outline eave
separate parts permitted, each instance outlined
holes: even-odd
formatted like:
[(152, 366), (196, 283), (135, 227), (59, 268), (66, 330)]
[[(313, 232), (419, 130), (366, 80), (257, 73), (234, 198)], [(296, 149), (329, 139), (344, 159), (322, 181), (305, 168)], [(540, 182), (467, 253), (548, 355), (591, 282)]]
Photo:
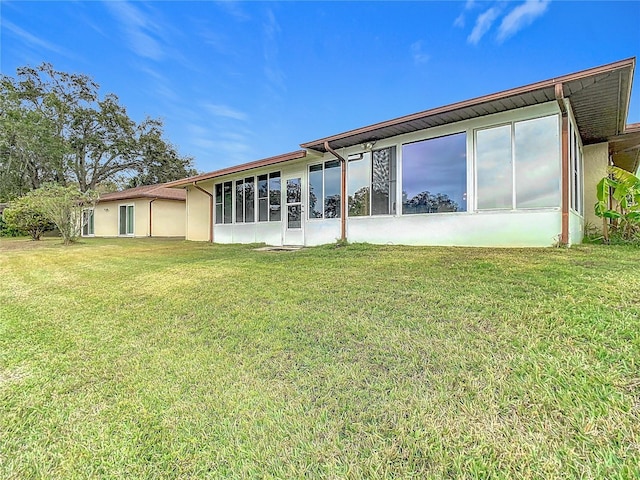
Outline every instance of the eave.
[(270, 166), (289, 161), (305, 158), (307, 153), (304, 149), (298, 151), (292, 152), (247, 163), (218, 170), (167, 183), (165, 186), (170, 187), (183, 187), (207, 180), (210, 180), (227, 175), (241, 172), (252, 169)]
[(301, 144), (303, 148), (325, 153), (325, 141), (334, 149), (353, 146), (434, 127), (514, 109), (552, 101), (556, 99), (555, 91), (556, 85), (561, 85), (564, 97), (569, 100), (584, 144), (598, 143), (623, 133), (629, 105), (632, 80), (635, 63), (635, 57), (602, 66), (508, 90), (416, 113)]

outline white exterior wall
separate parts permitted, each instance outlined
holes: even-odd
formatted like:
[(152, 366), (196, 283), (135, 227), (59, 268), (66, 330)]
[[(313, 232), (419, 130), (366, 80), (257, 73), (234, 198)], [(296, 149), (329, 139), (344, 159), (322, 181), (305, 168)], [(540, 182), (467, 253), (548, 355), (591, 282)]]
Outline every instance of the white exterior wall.
[[(498, 125), (508, 122), (525, 120), (559, 113), (558, 104), (554, 101), (543, 104), (486, 116), (378, 141), (373, 148), (378, 149), (395, 146), (397, 167), (396, 215), (354, 217), (347, 219), (347, 240), (351, 242), (365, 242), (383, 244), (535, 247), (556, 245), (561, 231), (561, 214), (560, 207), (523, 210), (476, 211), (476, 188), (474, 144), (474, 129)], [(402, 144), (464, 132), (467, 139), (467, 212), (402, 215)], [(303, 210), (303, 244), (309, 246), (331, 243), (340, 238), (341, 226), (340, 219), (308, 219), (308, 170), (311, 165), (334, 159), (332, 154), (321, 155), (311, 152), (303, 159), (217, 178), (206, 189), (213, 193), (215, 184), (277, 171), (281, 171), (282, 185), (282, 221), (222, 224), (214, 224), (214, 243), (265, 243), (271, 245), (280, 245), (287, 243), (286, 234), (285, 176), (300, 172), (302, 180)], [(570, 216), (570, 241), (578, 244), (582, 239), (582, 218), (573, 212)], [(346, 159), (350, 154), (363, 152), (362, 147), (358, 146), (340, 149), (338, 153)], [(558, 163), (561, 157), (558, 144)], [(560, 128), (560, 119), (558, 115), (558, 133)], [(189, 225), (195, 220), (189, 217)], [(558, 192), (561, 181), (558, 177)]]
[(417, 215), (379, 218), (373, 217), (360, 217), (349, 222), (348, 235), (349, 241), (383, 244), (462, 246), (537, 247), (557, 244), (561, 225), (561, 216), (559, 211), (517, 211), (509, 212), (421, 214)]
[(573, 210), (570, 210), (569, 215), (569, 245), (577, 244), (582, 243), (584, 235), (584, 221), (583, 217)]
[[(215, 194), (215, 184), (233, 181), (251, 176), (257, 176), (274, 172), (281, 172), (281, 221), (276, 221), (222, 224), (214, 222), (214, 243), (263, 243), (273, 246), (279, 246), (286, 243), (285, 236), (286, 217), (285, 198), (284, 190), (285, 186), (284, 178), (290, 175), (301, 175), (303, 185), (303, 197), (307, 196), (306, 187), (306, 164), (299, 161), (293, 161), (220, 177), (206, 189)], [(235, 219), (235, 200), (233, 206), (233, 219)], [(256, 207), (255, 211), (257, 216), (257, 192), (256, 195)], [(331, 243), (334, 239), (322, 243)]]

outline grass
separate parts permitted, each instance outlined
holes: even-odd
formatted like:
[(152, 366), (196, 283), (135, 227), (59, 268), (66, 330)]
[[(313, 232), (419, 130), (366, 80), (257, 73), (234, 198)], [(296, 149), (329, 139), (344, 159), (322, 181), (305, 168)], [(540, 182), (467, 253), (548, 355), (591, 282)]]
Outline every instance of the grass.
[(0, 478), (581, 478), (632, 479), (640, 476), (640, 248), (587, 245), (570, 249), (494, 249), (426, 248), (359, 245), (317, 247), (293, 252), (257, 252), (250, 246), (227, 246), (154, 239), (93, 239), (65, 248), (52, 238), (38, 242), (1, 239), (0, 252)]

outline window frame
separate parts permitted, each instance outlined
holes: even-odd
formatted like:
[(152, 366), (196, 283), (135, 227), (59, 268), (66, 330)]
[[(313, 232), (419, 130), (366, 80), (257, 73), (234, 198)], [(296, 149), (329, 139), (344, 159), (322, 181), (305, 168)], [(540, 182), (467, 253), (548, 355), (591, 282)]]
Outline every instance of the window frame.
[[(118, 236), (128, 236), (130, 237), (135, 235), (135, 203), (126, 203), (124, 204), (118, 204)], [(121, 223), (121, 213), (124, 206), (125, 210), (125, 233), (121, 233), (120, 229)], [(131, 230), (129, 233), (129, 226), (131, 226)]]
[[(562, 187), (561, 182), (561, 138), (560, 115), (556, 112), (515, 119), (494, 124), (481, 126), (473, 128), (473, 188), (474, 192), (473, 209), (473, 213), (494, 212), (512, 212), (516, 211), (553, 210), (560, 210), (562, 201), (561, 198)], [(516, 131), (516, 124), (551, 117), (555, 117), (556, 130), (558, 141), (556, 146), (557, 160), (557, 166), (560, 173), (558, 177), (557, 184), (559, 198), (559, 202), (558, 206), (534, 207), (517, 207), (517, 178), (516, 174), (517, 170)], [(511, 208), (478, 208), (479, 197), (478, 178), (478, 145), (477, 132), (503, 127), (508, 125), (510, 128), (511, 162)]]
[[(82, 210), (82, 222), (81, 229), (82, 237), (91, 237), (95, 236), (95, 208), (86, 208)], [(86, 224), (85, 223), (85, 214), (89, 217)], [(87, 233), (85, 233), (85, 226), (87, 227)]]
[(584, 208), (583, 161), (582, 142), (579, 133), (574, 124), (573, 118), (568, 122), (569, 126), (569, 150), (570, 172), (570, 208), (580, 216), (584, 216)]
[[(400, 195), (396, 209), (398, 215), (409, 217), (420, 215), (428, 215), (457, 214), (465, 214), (471, 212), (469, 198), (469, 167), (470, 163), (469, 158), (469, 128), (460, 128), (445, 132), (439, 133), (425, 138), (421, 138), (401, 143), (402, 160), (398, 178), (395, 182), (401, 181), (400, 189), (396, 188), (396, 195)], [(404, 175), (406, 163), (405, 154), (403, 150), (404, 146), (425, 142), (446, 138), (464, 134), (465, 165), (464, 176), (465, 174), (463, 199), (465, 203), (465, 208), (457, 211), (428, 212), (404, 213), (404, 207), (403, 195), (404, 189)], [(475, 137), (473, 137), (473, 142), (475, 142)]]
[[(271, 222), (278, 222), (282, 221), (282, 186), (281, 182), (282, 174), (279, 170), (266, 173), (237, 177), (214, 184), (213, 188), (215, 216), (214, 217), (214, 225), (249, 224)], [(278, 179), (280, 184), (280, 188), (279, 192), (280, 202), (277, 206), (280, 207), (280, 219), (272, 219), (274, 216), (273, 207), (277, 205), (272, 202), (272, 192), (276, 192), (272, 188), (272, 180)], [(225, 200), (225, 185), (230, 185), (231, 193), (231, 197), (230, 201), (231, 209), (230, 221), (225, 221), (225, 207), (227, 207)], [(266, 220), (260, 220), (260, 200), (266, 200), (267, 216)], [(260, 196), (260, 192), (259, 185), (262, 177), (266, 177), (266, 196)], [(247, 203), (247, 194), (246, 187), (247, 183), (253, 185), (252, 190), (253, 199), (251, 203)], [(247, 214), (249, 205), (253, 206), (253, 215), (248, 219)], [(238, 206), (239, 196), (241, 199), (241, 212)], [(238, 196), (238, 187), (241, 186), (242, 194)], [(241, 213), (241, 219), (237, 216)]]
[[(398, 160), (397, 145), (391, 145), (361, 153), (349, 155), (347, 158), (347, 180), (347, 185), (346, 212), (347, 218), (355, 218), (393, 216), (397, 215), (398, 168)], [(388, 213), (373, 213), (374, 195), (373, 185), (374, 173), (374, 153), (389, 150), (389, 176), (387, 185), (389, 194), (388, 201)], [(367, 184), (362, 187), (367, 187), (367, 213), (362, 215), (351, 215), (349, 201), (351, 197), (349, 193), (350, 168), (351, 162), (366, 161), (367, 173)]]
[[(307, 192), (306, 196), (307, 204), (307, 209), (306, 220), (310, 221), (329, 220), (341, 219), (342, 202), (345, 200), (342, 197), (342, 190), (341, 186), (342, 182), (342, 170), (339, 159), (333, 159), (324, 159), (319, 162), (315, 162), (307, 165), (306, 172), (308, 181), (307, 182)], [(327, 209), (326, 200), (326, 164), (336, 164), (339, 172), (340, 184), (338, 191), (338, 198), (341, 200), (335, 217), (327, 217), (326, 214)], [(312, 209), (310, 196), (312, 192), (311, 175), (311, 168), (321, 166), (322, 166), (322, 170), (315, 170), (322, 172), (322, 194), (319, 200), (322, 207), (322, 216), (311, 216)], [(336, 168), (334, 165), (328, 168)]]

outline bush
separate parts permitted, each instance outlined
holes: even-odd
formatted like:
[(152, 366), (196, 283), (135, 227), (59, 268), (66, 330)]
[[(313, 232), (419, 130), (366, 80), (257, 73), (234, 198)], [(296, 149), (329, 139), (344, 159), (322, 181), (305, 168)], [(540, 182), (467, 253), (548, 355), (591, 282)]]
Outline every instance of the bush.
[(97, 198), (95, 192), (90, 191), (83, 193), (76, 187), (71, 186), (65, 187), (55, 184), (46, 184), (41, 187), (26, 194), (34, 198), (43, 213), (58, 229), (65, 245), (72, 243), (80, 236), (82, 225), (82, 210), (87, 207), (93, 207)]
[(27, 234), (34, 240), (40, 240), (40, 237), (48, 230), (52, 230), (54, 225), (43, 210), (38, 200), (28, 194), (11, 202), (9, 206), (4, 210), (3, 215), (6, 230), (12, 234), (7, 236), (17, 236), (21, 234)]
[(23, 232), (7, 225), (4, 219), (4, 215), (0, 215), (0, 237), (17, 237), (27, 235)]

